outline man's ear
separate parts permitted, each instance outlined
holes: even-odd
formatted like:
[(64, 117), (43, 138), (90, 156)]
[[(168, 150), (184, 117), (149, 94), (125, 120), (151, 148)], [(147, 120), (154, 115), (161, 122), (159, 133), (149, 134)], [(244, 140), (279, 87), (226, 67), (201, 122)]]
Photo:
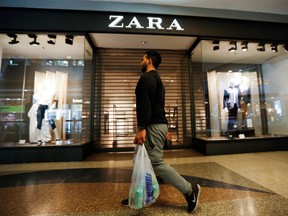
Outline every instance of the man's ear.
[(152, 64), (152, 59), (151, 58), (147, 59), (150, 61), (147, 62)]

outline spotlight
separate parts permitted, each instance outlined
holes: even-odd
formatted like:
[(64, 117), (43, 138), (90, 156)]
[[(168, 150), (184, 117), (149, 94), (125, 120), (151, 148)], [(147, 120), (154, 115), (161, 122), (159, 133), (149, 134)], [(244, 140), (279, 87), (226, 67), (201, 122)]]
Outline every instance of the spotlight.
[(285, 45), (283, 46), (286, 52), (288, 52), (288, 43), (285, 43), (287, 44), (283, 44)]
[(271, 45), (271, 50), (274, 52), (278, 52), (278, 44), (274, 43), (272, 44)]
[(11, 44), (17, 44), (20, 42), (16, 40), (17, 36), (16, 34), (7, 34), (7, 36), (11, 37), (9, 38), (14, 38), (12, 40), (7, 43)]
[(245, 41), (241, 43), (242, 49), (241, 47), (242, 51), (246, 52), (247, 50), (248, 52), (248, 43), (249, 42)]
[(48, 34), (48, 38), (49, 38), (51, 39), (47, 41), (48, 44), (55, 45), (56, 41), (56, 35), (54, 35)]
[(213, 40), (212, 43), (214, 46), (213, 47), (213, 51), (215, 51), (219, 50), (220, 46), (219, 45), (219, 40)]
[(262, 42), (258, 44), (258, 46), (257, 50), (263, 52), (265, 51), (265, 43)]
[(33, 38), (33, 41), (28, 44), (35, 46), (39, 46), (41, 44), (35, 40), (37, 40), (37, 35), (33, 34), (28, 34), (28, 37)]
[(235, 41), (231, 41), (230, 44), (231, 45), (235, 46), (230, 48), (229, 47), (228, 51), (233, 52), (235, 52), (237, 49), (237, 42)]
[(74, 36), (72, 35), (66, 35), (66, 39), (65, 40), (66, 44), (71, 45), (73, 45), (73, 40)]

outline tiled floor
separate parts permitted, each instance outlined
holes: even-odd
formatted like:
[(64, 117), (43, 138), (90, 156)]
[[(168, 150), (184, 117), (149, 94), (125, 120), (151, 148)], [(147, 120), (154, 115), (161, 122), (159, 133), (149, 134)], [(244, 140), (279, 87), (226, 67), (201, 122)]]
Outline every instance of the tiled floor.
[[(103, 153), (91, 155), (86, 161), (81, 162), (6, 164), (0, 165), (0, 216), (26, 216), (30, 215), (61, 216), (67, 215), (69, 216), (116, 215), (130, 216), (143, 215), (189, 215), (186, 211), (186, 202), (183, 196), (171, 186), (164, 183), (160, 183), (160, 195), (156, 203), (149, 207), (139, 210), (134, 210), (120, 205), (120, 200), (127, 197), (132, 170), (133, 153)], [(202, 187), (200, 203), (194, 215), (213, 216), (217, 215), (246, 216), (254, 215), (261, 216), (288, 216), (288, 188), (287, 184), (288, 174), (288, 151), (212, 156), (204, 156), (191, 150), (170, 150), (165, 152), (165, 161), (170, 164), (182, 175), (190, 181), (199, 183)]]

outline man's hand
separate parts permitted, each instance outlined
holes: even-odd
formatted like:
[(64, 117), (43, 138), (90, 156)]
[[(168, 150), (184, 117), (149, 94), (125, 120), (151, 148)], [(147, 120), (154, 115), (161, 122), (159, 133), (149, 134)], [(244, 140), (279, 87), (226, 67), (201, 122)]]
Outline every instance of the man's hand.
[(134, 144), (140, 144), (142, 145), (146, 140), (146, 129), (143, 129), (139, 130), (136, 134), (136, 135), (134, 139)]

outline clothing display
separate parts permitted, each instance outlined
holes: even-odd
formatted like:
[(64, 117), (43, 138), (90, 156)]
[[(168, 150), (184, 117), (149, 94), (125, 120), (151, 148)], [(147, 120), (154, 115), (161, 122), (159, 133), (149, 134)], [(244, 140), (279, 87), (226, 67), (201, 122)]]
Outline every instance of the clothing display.
[(67, 87), (68, 73), (56, 71), (56, 72), (47, 71), (43, 72), (39, 71), (35, 71), (34, 83), (34, 87), (33, 104), (29, 112), (30, 124), (30, 131), (29, 131), (31, 143), (38, 142), (38, 145), (43, 145), (53, 139), (55, 140), (56, 145), (61, 145), (62, 141), (59, 139), (65, 140), (65, 130), (66, 126), (71, 123), (66, 124), (63, 120), (70, 119), (69, 115), (67, 116), (63, 110), (66, 110)]
[[(45, 112), (48, 111), (50, 104), (52, 108), (56, 108), (57, 97), (56, 96), (55, 92), (51, 91), (47, 83), (44, 84), (46, 84), (43, 89), (34, 95), (35, 100), (38, 105), (37, 114), (36, 112), (37, 122), (36, 132), (38, 145), (42, 145), (43, 141), (41, 137), (41, 132), (43, 120), (45, 116)], [(59, 137), (54, 120), (51, 118), (49, 118), (48, 121), (54, 133), (56, 141), (56, 144), (60, 144), (59, 141), (60, 141)]]
[[(37, 138), (36, 127), (37, 129), (37, 116), (38, 104), (36, 103), (34, 103), (30, 109), (28, 113), (28, 116), (30, 120), (29, 123), (29, 139), (30, 143), (37, 143), (38, 139)], [(50, 142), (52, 138), (49, 130), (49, 123), (44, 120), (42, 120), (41, 133), (41, 140), (45, 141), (46, 142)]]
[(228, 88), (224, 90), (223, 103), (223, 109), (225, 109), (225, 107), (228, 111), (228, 125), (227, 129), (228, 133), (236, 128), (237, 128), (236, 122), (237, 120), (237, 116), (238, 110), (240, 107), (240, 101), (241, 97), (239, 89), (236, 85), (235, 87), (235, 82), (231, 80), (229, 83), (229, 87)]

